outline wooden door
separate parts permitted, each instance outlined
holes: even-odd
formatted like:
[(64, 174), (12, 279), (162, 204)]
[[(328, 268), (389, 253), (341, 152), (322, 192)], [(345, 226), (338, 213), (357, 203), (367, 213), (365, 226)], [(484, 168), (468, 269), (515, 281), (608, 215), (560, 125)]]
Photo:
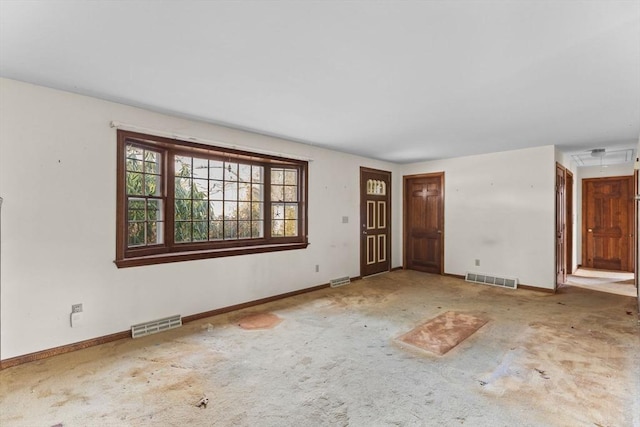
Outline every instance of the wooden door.
[(589, 179), (583, 179), (583, 256), (582, 265), (591, 268), (634, 272), (633, 251), (634, 215), (633, 206), (633, 176), (623, 176)]
[(404, 177), (404, 264), (405, 268), (437, 274), (442, 274), (444, 270), (443, 266), (444, 256), (444, 173), (436, 173)]
[(391, 216), (391, 172), (382, 171), (360, 167), (361, 242), (360, 246), (361, 262), (361, 276), (367, 276), (390, 270), (391, 248), (390, 230)]
[(562, 284), (566, 282), (566, 196), (566, 169), (559, 164), (556, 164), (556, 284)]

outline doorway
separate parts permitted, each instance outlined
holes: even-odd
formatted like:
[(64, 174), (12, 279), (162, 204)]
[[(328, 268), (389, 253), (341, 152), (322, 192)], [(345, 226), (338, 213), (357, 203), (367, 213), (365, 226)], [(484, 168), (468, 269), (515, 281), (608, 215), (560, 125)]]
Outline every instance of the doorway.
[(428, 174), (405, 176), (403, 185), (404, 197), (404, 268), (437, 274), (443, 274), (444, 270), (444, 172)]
[(361, 167), (360, 172), (360, 218), (361, 228), (360, 259), (360, 269), (362, 277), (389, 271), (390, 270), (391, 248), (390, 228), (391, 220), (391, 172)]
[(633, 176), (612, 177), (584, 179), (582, 186), (582, 266), (586, 268), (630, 272), (634, 272), (634, 216), (633, 193), (634, 187)]
[(567, 275), (567, 211), (567, 183), (566, 179), (567, 173), (567, 169), (558, 163), (556, 163), (556, 253), (556, 286), (566, 283)]

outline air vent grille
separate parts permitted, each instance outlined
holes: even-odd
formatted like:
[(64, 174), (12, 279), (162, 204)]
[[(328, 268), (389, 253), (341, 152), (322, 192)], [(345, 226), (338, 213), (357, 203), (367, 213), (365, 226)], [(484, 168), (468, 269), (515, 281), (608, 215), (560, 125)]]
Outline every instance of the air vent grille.
[(346, 285), (350, 283), (350, 277), (348, 276), (347, 276), (339, 278), (333, 279), (330, 280), (330, 286), (333, 288)]
[(156, 320), (135, 325), (131, 327), (132, 338), (137, 338), (175, 328), (182, 326), (182, 320), (180, 314)]
[(485, 284), (507, 288), (512, 289), (517, 289), (518, 279), (478, 273), (467, 273), (465, 279), (467, 281), (477, 283)]

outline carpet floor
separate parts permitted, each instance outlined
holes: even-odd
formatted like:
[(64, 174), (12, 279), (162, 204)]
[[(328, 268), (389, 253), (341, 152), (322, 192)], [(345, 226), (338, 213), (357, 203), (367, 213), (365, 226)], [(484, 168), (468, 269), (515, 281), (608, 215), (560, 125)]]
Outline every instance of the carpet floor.
[[(326, 289), (187, 324), (181, 328), (134, 340), (123, 340), (0, 371), (0, 425), (5, 426), (493, 426), (640, 426), (640, 338), (634, 298), (569, 287), (556, 294), (499, 288), (411, 271), (396, 271), (333, 289)], [(450, 311), (478, 315), (488, 322), (442, 356), (414, 351), (398, 344), (396, 339), (426, 321)], [(255, 323), (268, 318), (276, 321), (258, 329), (245, 329), (247, 316)], [(209, 398), (207, 406), (197, 406), (203, 397)]]

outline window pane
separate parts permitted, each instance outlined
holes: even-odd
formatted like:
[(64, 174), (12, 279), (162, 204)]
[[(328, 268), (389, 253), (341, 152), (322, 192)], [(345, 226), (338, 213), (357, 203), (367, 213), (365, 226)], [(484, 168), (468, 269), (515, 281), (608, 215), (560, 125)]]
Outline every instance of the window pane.
[(160, 200), (147, 200), (147, 220), (162, 220), (163, 218), (162, 212), (163, 208), (163, 202)]
[(152, 174), (160, 174), (160, 161), (161, 157), (160, 154), (152, 151), (145, 150), (145, 161), (144, 172)]
[(284, 220), (273, 220), (272, 222), (271, 235), (275, 237), (280, 237), (284, 236)]
[(236, 239), (237, 237), (237, 222), (233, 221), (225, 221), (224, 224), (224, 239)]
[(223, 180), (224, 176), (223, 170), (224, 168), (224, 162), (215, 160), (210, 160), (209, 163), (209, 179), (222, 180)]
[(238, 188), (238, 200), (243, 201), (251, 201), (251, 184), (247, 183), (239, 183)]
[(209, 227), (209, 239), (212, 240), (219, 240), (223, 239), (223, 221), (211, 221)]
[(175, 175), (185, 177), (191, 177), (192, 175), (191, 163), (192, 159), (191, 157), (179, 156), (175, 156)]
[(209, 178), (208, 173), (209, 175), (209, 167), (208, 160), (199, 158), (193, 158), (193, 178), (207, 179)]
[(263, 221), (252, 221), (252, 237), (255, 238), (260, 238), (264, 237), (264, 230)]
[(145, 182), (145, 195), (152, 196), (161, 196), (161, 177), (157, 175), (148, 175), (148, 174), (144, 176)]
[(283, 169), (272, 169), (271, 172), (271, 183), (273, 184), (277, 184), (282, 185), (284, 182), (284, 173)]
[(129, 198), (128, 203), (128, 221), (141, 221), (146, 219), (145, 212), (145, 199), (139, 199)]
[(161, 226), (162, 223), (154, 222), (148, 222), (147, 225), (147, 244), (157, 244), (162, 243), (159, 232), (158, 231)]
[(285, 208), (285, 219), (289, 220), (292, 219), (297, 219), (298, 217), (297, 213), (298, 207), (299, 206), (295, 205), (287, 204)]
[(191, 222), (175, 222), (175, 230), (174, 239), (176, 243), (191, 242)]
[(212, 200), (223, 200), (223, 182), (221, 181), (210, 181), (209, 190), (209, 199)]
[(249, 221), (239, 221), (238, 224), (238, 238), (242, 239), (246, 239), (251, 238), (251, 222)]
[(285, 224), (285, 236), (297, 236), (298, 234), (297, 229), (298, 223), (297, 225), (297, 220), (287, 220)]
[(192, 216), (191, 205), (193, 203), (189, 200), (175, 200), (175, 220), (180, 221), (191, 220)]
[(232, 220), (236, 220), (237, 218), (237, 202), (224, 202), (224, 215), (225, 219)]
[(200, 221), (201, 222), (194, 222), (193, 225), (193, 241), (204, 241), (208, 240), (208, 222), (204, 222)]
[(189, 199), (192, 197), (191, 188), (191, 178), (175, 178), (175, 199)]
[(127, 171), (139, 172), (143, 172), (143, 162), (140, 160), (131, 159), (127, 159), (126, 163), (126, 167)]
[(298, 179), (297, 170), (292, 169), (288, 169), (284, 171), (284, 183), (287, 185), (297, 185), (298, 183)]
[(252, 203), (252, 219), (255, 220), (263, 220), (264, 218), (264, 204), (259, 202), (256, 202)]
[(238, 219), (241, 220), (250, 220), (251, 218), (251, 203), (249, 202), (239, 202), (238, 205)]
[(252, 201), (264, 201), (264, 185), (260, 184), (252, 184)]
[(238, 164), (236, 163), (231, 163), (225, 162), (224, 177), (225, 181), (237, 181), (238, 179)]
[(224, 199), (227, 200), (237, 200), (238, 192), (238, 184), (235, 182), (225, 182), (224, 189)]
[(239, 164), (238, 175), (238, 180), (241, 182), (251, 182), (251, 165)]
[(221, 201), (210, 201), (209, 204), (209, 211), (210, 219), (214, 219), (218, 220), (223, 218), (223, 211), (224, 203)]
[(209, 180), (195, 179), (193, 181), (193, 199), (207, 199), (209, 194)]
[(284, 187), (280, 186), (272, 186), (271, 189), (271, 200), (281, 202), (279, 201), (284, 201)]
[(284, 189), (284, 200), (287, 201), (292, 201), (294, 202), (298, 200), (297, 193), (297, 187), (291, 186), (285, 186)]
[(263, 183), (264, 177), (264, 168), (260, 166), (252, 166), (252, 182), (255, 183)]
[(143, 158), (143, 149), (129, 144), (127, 144), (126, 147), (126, 158), (129, 159), (135, 159), (142, 160)]
[(129, 195), (143, 195), (144, 193), (143, 188), (144, 190), (144, 175), (141, 173), (127, 172), (126, 177), (126, 193)]
[(284, 205), (280, 204), (273, 204), (272, 207), (272, 219), (284, 219)]
[(128, 228), (128, 246), (131, 247), (140, 246), (145, 244), (145, 222), (138, 222), (134, 223), (129, 223)]
[(207, 201), (197, 200), (193, 200), (193, 220), (207, 220), (208, 210), (209, 205)]

